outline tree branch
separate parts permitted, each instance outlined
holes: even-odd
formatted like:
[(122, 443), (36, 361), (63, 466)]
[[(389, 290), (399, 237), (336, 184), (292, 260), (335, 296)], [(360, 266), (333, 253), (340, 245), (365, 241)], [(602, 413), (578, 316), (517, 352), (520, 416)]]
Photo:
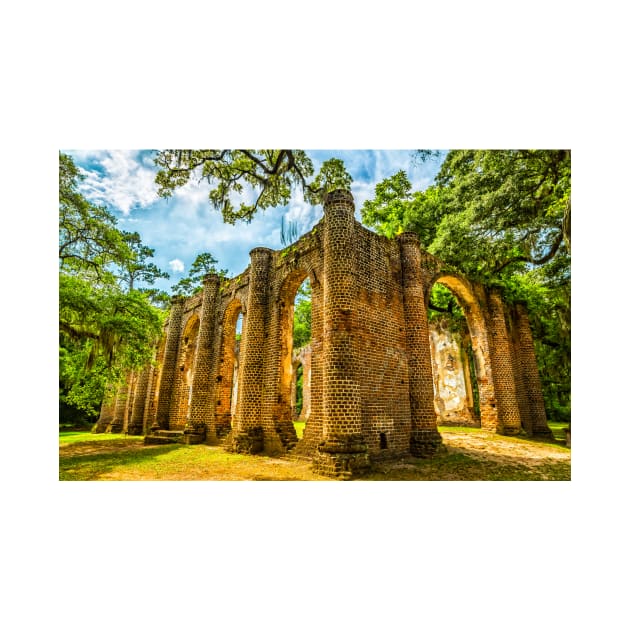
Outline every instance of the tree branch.
[(552, 244), (549, 252), (537, 260), (531, 256), (522, 255), (509, 259), (494, 269), (494, 273), (498, 273), (511, 264), (517, 262), (528, 262), (534, 265), (541, 265), (549, 261), (557, 252), (563, 240), (563, 233), (560, 231)]

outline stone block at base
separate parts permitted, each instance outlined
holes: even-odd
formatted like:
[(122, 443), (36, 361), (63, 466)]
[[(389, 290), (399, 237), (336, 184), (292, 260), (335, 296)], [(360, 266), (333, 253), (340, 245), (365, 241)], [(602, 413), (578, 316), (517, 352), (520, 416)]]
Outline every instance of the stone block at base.
[(205, 433), (190, 433), (184, 432), (183, 443), (187, 445), (192, 445), (205, 443)]
[(343, 479), (350, 479), (361, 476), (370, 470), (371, 466), (367, 447), (361, 435), (354, 435), (350, 436), (329, 436), (327, 440), (319, 445), (313, 457), (312, 469), (316, 474)]
[(430, 429), (424, 430), (417, 429), (411, 431), (410, 442), (410, 454), (416, 457), (425, 458), (432, 457), (440, 453), (445, 452), (445, 446), (443, 445), (442, 438), (438, 431)]
[(233, 431), (229, 443), (228, 450), (238, 453), (253, 454), (257, 454), (263, 452), (264, 448), (264, 436), (262, 427), (252, 427), (247, 430), (248, 431), (237, 433)]

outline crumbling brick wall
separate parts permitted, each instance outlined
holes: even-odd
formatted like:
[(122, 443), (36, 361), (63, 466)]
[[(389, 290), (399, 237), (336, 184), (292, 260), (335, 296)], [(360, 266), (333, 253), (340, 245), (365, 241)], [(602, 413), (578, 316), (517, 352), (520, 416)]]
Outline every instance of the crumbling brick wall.
[[(202, 292), (191, 298), (173, 298), (169, 318), (153, 365), (131, 376), (103, 408), (98, 430), (153, 431), (180, 430), (189, 442), (221, 443), (230, 450), (241, 452), (291, 453), (312, 459), (316, 472), (348, 478), (367, 469), (372, 461), (384, 457), (431, 456), (442, 447), (437, 427), (427, 313), (430, 290), (439, 281), (453, 291), (467, 319), (478, 386), (481, 427), (510, 435), (522, 429), (543, 434), (547, 429), (529, 322), (522, 306), (508, 310), (499, 293), (467, 280), (421, 248), (416, 234), (402, 234), (392, 240), (371, 232), (355, 221), (352, 194), (337, 190), (326, 197), (323, 219), (307, 234), (282, 252), (259, 247), (250, 252), (250, 265), (241, 275), (224, 281), (213, 275), (206, 276)], [(302, 440), (297, 440), (291, 410), (293, 309), (297, 288), (308, 277), (312, 288), (312, 325), (309, 414)], [(238, 373), (235, 369), (235, 326), (240, 313), (243, 317)], [(237, 372), (236, 402), (232, 399)]]

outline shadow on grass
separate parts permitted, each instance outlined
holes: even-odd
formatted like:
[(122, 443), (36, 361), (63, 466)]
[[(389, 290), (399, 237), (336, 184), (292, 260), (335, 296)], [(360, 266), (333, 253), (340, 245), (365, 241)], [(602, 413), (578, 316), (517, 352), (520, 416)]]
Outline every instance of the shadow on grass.
[[(61, 450), (59, 458), (59, 480), (96, 480), (118, 467), (143, 465), (150, 463), (154, 464), (157, 457), (174, 451), (183, 447), (183, 445), (175, 444), (160, 446), (144, 446), (139, 442), (139, 448), (130, 449), (128, 441), (115, 450), (103, 451), (102, 449), (89, 451), (84, 454), (73, 454), (65, 455)], [(89, 441), (77, 445), (89, 444)], [(103, 443), (101, 441), (98, 445), (102, 447)]]
[(382, 480), (473, 481), (571, 481), (571, 466), (570, 461), (554, 459), (550, 457), (529, 457), (521, 455), (513, 456), (503, 453), (496, 455), (486, 452), (476, 446), (456, 446), (448, 445), (446, 453), (438, 455), (430, 459), (421, 459), (410, 457), (401, 462), (381, 463), (374, 466), (374, 471), (363, 478), (367, 480)]
[[(305, 462), (296, 463), (290, 459), (230, 454), (219, 449), (175, 444), (144, 447), (142, 439), (121, 437), (103, 441), (87, 437), (60, 447), (59, 480), (140, 479), (275, 480), (316, 480)], [(502, 437), (476, 430), (458, 431), (450, 430), (444, 434), (447, 451), (431, 459), (406, 458), (402, 461), (374, 462), (373, 471), (362, 478), (366, 480), (412, 481), (431, 480), (484, 481), (541, 481), (548, 480), (569, 481), (571, 477), (570, 449), (547, 441), (543, 450), (540, 440)]]
[(383, 467), (364, 477), (365, 480), (384, 481), (539, 481), (570, 481), (570, 464), (564, 463), (553, 463), (532, 468), (516, 464), (483, 461), (458, 452), (430, 460), (424, 460), (408, 461), (393, 467)]

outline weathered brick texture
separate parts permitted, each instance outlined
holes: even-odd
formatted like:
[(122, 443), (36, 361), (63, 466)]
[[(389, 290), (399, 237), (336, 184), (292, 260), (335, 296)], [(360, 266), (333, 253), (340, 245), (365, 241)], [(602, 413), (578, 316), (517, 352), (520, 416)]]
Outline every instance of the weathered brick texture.
[(124, 382), (119, 388), (117, 393), (113, 419), (107, 430), (112, 433), (121, 433), (127, 429), (128, 421), (128, 416), (130, 405), (133, 399), (133, 386), (135, 378), (134, 372), (130, 372), (127, 376)]
[(324, 208), (325, 215), (324, 232), (324, 325), (323, 348), (323, 440), (319, 445), (314, 458), (314, 470), (326, 474), (351, 475), (369, 467), (368, 449), (363, 431), (359, 351), (358, 340), (352, 336), (359, 330), (357, 268), (354, 205), (350, 192), (336, 191), (328, 195)]
[(426, 307), (424, 296), (426, 290), (422, 281), (420, 243), (416, 234), (401, 234), (399, 238), (402, 264), (402, 282), (405, 310), (404, 327), (406, 331), (409, 374), (409, 389), (411, 429), (410, 450), (413, 455), (424, 456), (433, 454), (441, 443), (441, 438), (437, 430), (437, 420), (435, 411), (432, 369)]
[(240, 354), (240, 385), (238, 389), (237, 410), (233, 428), (232, 445), (237, 452), (258, 453), (264, 449), (264, 439), (261, 422), (263, 394), (264, 356), (268, 302), (269, 275), (273, 251), (266, 248), (256, 248), (250, 252), (249, 290), (247, 304), (247, 317), (243, 332)]
[[(175, 298), (153, 365), (131, 376), (105, 404), (95, 429), (137, 432), (177, 431), (190, 442), (222, 443), (229, 450), (251, 453), (289, 453), (312, 460), (315, 471), (344, 478), (360, 475), (375, 459), (432, 455), (442, 447), (437, 425), (427, 311), (430, 291), (436, 281), (452, 290), (466, 316), (479, 395), (479, 421), (483, 429), (512, 434), (524, 429), (538, 434), (548, 432), (528, 317), (521, 305), (509, 310), (496, 290), (488, 291), (421, 249), (417, 235), (404, 233), (391, 240), (367, 230), (354, 219), (354, 203), (350, 192), (336, 191), (327, 196), (322, 220), (307, 234), (281, 252), (259, 247), (250, 252), (250, 266), (236, 278), (220, 280), (215, 276), (206, 277), (202, 293), (187, 299)], [(310, 413), (305, 411), (306, 427), (299, 442), (293, 425), (295, 363), (291, 344), (295, 294), (305, 277), (310, 279), (312, 294), (312, 337), (310, 345)], [(235, 340), (237, 318), (243, 314), (242, 338), (238, 347)]]
[(173, 387), (176, 377), (176, 367), (180, 338), (181, 324), (184, 307), (184, 298), (177, 296), (171, 300), (171, 308), (167, 330), (163, 363), (162, 367), (156, 417), (156, 423), (159, 428), (164, 429), (169, 429), (169, 414), (172, 404), (171, 395), (173, 391)]
[(497, 428), (498, 432), (507, 435), (514, 435), (519, 433), (521, 429), (520, 409), (518, 404), (517, 383), (513, 367), (513, 352), (508, 333), (503, 302), (498, 289), (490, 289), (489, 294), (489, 326), (491, 333), (491, 347), (494, 382), (498, 408), (499, 424)]
[(141, 371), (136, 383), (135, 396), (134, 394), (133, 405), (127, 431), (130, 435), (142, 435), (144, 431), (144, 419), (148, 388), (151, 371), (151, 365), (147, 365)]
[(102, 433), (106, 432), (113, 421), (116, 407), (117, 388), (109, 384), (106, 390), (105, 396), (100, 411), (99, 418), (91, 431), (95, 433)]
[(220, 279), (215, 273), (204, 276), (200, 321), (193, 370), (191, 386), (191, 401), (185, 430), (191, 437), (189, 441), (200, 442), (207, 438), (208, 443), (216, 443), (216, 430), (215, 423), (210, 421), (210, 417), (214, 415), (216, 379), (213, 379), (215, 368), (214, 356), (215, 352), (214, 335), (217, 300)]
[(531, 424), (531, 432), (535, 435), (551, 436), (552, 434), (547, 422), (541, 383), (534, 349), (534, 345), (528, 313), (524, 305), (519, 303), (515, 305), (514, 313), (519, 365), (522, 375), (523, 388), (525, 395), (525, 400)]

